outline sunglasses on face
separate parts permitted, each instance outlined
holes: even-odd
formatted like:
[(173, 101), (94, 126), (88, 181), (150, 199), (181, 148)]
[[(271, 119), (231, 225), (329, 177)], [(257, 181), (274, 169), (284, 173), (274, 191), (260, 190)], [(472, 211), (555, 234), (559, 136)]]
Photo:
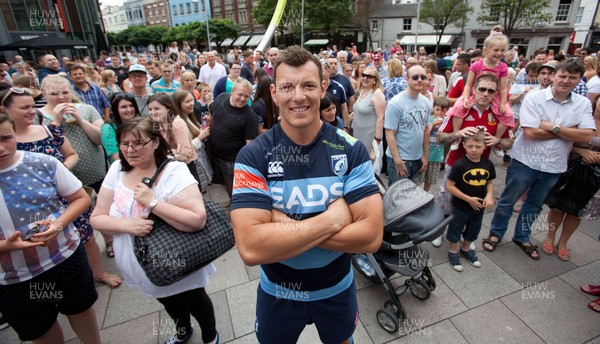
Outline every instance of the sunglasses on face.
[(415, 81), (419, 80), (419, 78), (423, 81), (427, 80), (427, 76), (425, 75), (415, 75), (411, 76), (411, 78), (414, 82)]
[(496, 91), (496, 89), (487, 88), (483, 87), (478, 87), (477, 90), (482, 93), (486, 93), (486, 92), (490, 94), (494, 94)]
[(366, 74), (362, 74), (363, 79), (364, 78), (371, 79), (375, 79), (375, 76), (374, 75)]

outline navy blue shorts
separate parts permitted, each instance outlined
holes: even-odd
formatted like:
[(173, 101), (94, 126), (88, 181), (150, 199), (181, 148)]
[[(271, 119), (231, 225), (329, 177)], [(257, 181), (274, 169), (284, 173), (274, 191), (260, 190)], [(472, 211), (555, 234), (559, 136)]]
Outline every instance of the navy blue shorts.
[(354, 282), (348, 289), (337, 295), (327, 299), (316, 301), (297, 301), (277, 298), (265, 293), (259, 285), (257, 293), (257, 304), (255, 329), (258, 340), (262, 344), (273, 344), (296, 343), (306, 325), (314, 323), (319, 334), (321, 341), (326, 344), (339, 344), (351, 337), (356, 327), (358, 319), (358, 307), (356, 297), (356, 288)]
[(66, 315), (76, 315), (85, 311), (93, 305), (98, 297), (95, 287), (92, 271), (89, 266), (83, 244), (80, 244), (74, 253), (62, 263), (27, 281), (9, 285), (0, 285), (0, 311), (8, 323), (17, 333), (21, 341), (32, 341), (44, 335), (54, 325), (59, 312)]

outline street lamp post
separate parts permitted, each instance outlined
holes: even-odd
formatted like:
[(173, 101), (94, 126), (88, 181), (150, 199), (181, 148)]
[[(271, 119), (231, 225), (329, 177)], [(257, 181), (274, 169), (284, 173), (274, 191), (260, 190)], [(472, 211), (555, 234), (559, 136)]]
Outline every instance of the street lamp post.
[(419, 27), (420, 15), (421, 1), (419, 0), (417, 0), (417, 19), (415, 35), (415, 51), (418, 51), (418, 41)]
[[(209, 21), (208, 14), (208, 10), (206, 7), (206, 0), (203, 0), (201, 13), (204, 14), (206, 26), (207, 39), (208, 51), (211, 51), (211, 44), (210, 37), (209, 24), (208, 19)], [(192, 0), (192, 3), (197, 3), (200, 1), (198, 0)]]

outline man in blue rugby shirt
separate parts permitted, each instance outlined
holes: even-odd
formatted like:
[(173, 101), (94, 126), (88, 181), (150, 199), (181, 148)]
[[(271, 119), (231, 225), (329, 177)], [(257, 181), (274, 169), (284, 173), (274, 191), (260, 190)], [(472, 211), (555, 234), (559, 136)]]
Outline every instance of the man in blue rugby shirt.
[(367, 151), (361, 143), (341, 130), (325, 124), (319, 119), (319, 103), (325, 92), (320, 63), (307, 51), (298, 47), (290, 47), (281, 53), (276, 64), (271, 94), (280, 111), (280, 123), (242, 149), (236, 158), (231, 214), (238, 251), (247, 265), (261, 265), (261, 275), (257, 298), (256, 333), (260, 343), (295, 343), (306, 325), (315, 323), (322, 343), (352, 343), (352, 335), (359, 319), (350, 253), (376, 251), (381, 243), (383, 232), (383, 208)]

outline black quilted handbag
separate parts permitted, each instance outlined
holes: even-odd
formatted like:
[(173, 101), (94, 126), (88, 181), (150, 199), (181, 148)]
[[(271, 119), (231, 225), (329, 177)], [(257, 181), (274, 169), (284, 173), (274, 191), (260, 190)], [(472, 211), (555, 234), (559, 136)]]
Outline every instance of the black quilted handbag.
[[(224, 209), (218, 204), (205, 198), (204, 203), (206, 211), (206, 224), (204, 228), (195, 232), (183, 232), (176, 229), (159, 217), (151, 213), (148, 218), (154, 221), (153, 229), (146, 237), (135, 237), (134, 246), (134, 253), (139, 263), (152, 283), (158, 286), (166, 286), (184, 278), (191, 273), (207, 265), (233, 247), (235, 243), (231, 223)], [(157, 176), (167, 163), (174, 160), (170, 159), (161, 164), (151, 179), (146, 178), (142, 181), (151, 188)]]

